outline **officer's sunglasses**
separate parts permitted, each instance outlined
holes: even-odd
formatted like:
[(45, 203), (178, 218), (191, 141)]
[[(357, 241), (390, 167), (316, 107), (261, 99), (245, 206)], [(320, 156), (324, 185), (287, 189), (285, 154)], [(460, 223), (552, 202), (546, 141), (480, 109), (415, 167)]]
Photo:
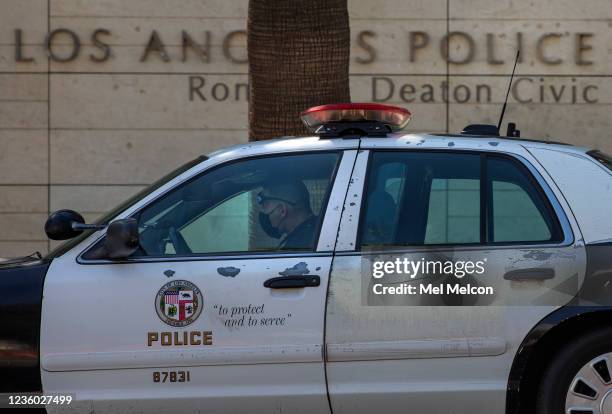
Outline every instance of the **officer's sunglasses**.
[(287, 203), (293, 205), (296, 203), (282, 198), (276, 197), (265, 196), (264, 194), (260, 193), (256, 196), (255, 200), (258, 205), (261, 206), (267, 201), (272, 200), (282, 201)]

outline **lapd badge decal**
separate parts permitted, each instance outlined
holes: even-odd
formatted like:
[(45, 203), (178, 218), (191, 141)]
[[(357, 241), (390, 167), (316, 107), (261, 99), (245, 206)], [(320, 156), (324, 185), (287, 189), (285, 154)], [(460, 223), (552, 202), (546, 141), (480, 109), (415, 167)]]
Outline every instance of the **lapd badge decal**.
[(189, 325), (195, 321), (201, 313), (203, 305), (203, 297), (201, 292), (197, 286), (189, 281), (181, 280), (175, 280), (166, 284), (158, 291), (155, 302), (156, 311), (160, 319), (168, 325), (176, 327), (183, 327)]

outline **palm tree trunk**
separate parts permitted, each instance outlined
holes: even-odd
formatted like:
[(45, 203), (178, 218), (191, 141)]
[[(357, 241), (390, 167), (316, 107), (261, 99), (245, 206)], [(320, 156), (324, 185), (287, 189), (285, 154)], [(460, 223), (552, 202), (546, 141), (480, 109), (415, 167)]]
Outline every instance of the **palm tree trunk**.
[(299, 118), (299, 113), (307, 108), (321, 104), (350, 102), (350, 96), (348, 75), (349, 64), (350, 36), (347, 0), (250, 0), (248, 15), (248, 50), (250, 91), (249, 96), (249, 136), (251, 140), (259, 140), (286, 135), (304, 135), (306, 131)]

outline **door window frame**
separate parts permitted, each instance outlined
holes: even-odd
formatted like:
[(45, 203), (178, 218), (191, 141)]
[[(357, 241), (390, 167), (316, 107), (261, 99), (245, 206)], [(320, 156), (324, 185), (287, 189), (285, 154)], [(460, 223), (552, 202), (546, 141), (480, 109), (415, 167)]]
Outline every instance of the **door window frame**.
[[(437, 148), (419, 149), (406, 149), (398, 150), (391, 148), (380, 148), (378, 149), (369, 149), (369, 155), (365, 171), (365, 178), (362, 193), (358, 224), (356, 228), (355, 251), (366, 253), (385, 253), (397, 251), (416, 250), (444, 250), (450, 248), (471, 249), (517, 247), (521, 246), (530, 247), (536, 246), (551, 247), (559, 247), (572, 245), (575, 241), (570, 223), (561, 205), (549, 185), (535, 167), (520, 155), (512, 153), (496, 151), (482, 151), (467, 149), (441, 149)], [(375, 153), (433, 153), (456, 154), (471, 154), (480, 156), (480, 242), (470, 243), (422, 244), (398, 245), (377, 246), (373, 249), (363, 249), (361, 238), (368, 192), (372, 162)], [(488, 223), (493, 221), (489, 218), (488, 206), (492, 203), (492, 192), (487, 187), (488, 180), (487, 171), (487, 160), (495, 158), (506, 160), (512, 163), (527, 177), (528, 181), (542, 200), (545, 208), (553, 222), (554, 230), (559, 236), (556, 240), (546, 241), (513, 241), (491, 242), (487, 241), (489, 234)]]
[[(333, 149), (302, 151), (295, 151), (259, 154), (236, 158), (215, 164), (198, 172), (168, 188), (131, 212), (124, 218), (136, 217), (148, 206), (162, 199), (174, 191), (188, 184), (204, 175), (217, 169), (225, 167), (235, 163), (257, 159), (315, 154), (337, 154), (338, 158), (330, 179), (330, 183), (321, 206), (321, 215), (317, 230), (317, 234), (312, 250), (285, 250), (271, 251), (195, 253), (188, 255), (140, 256), (120, 260), (102, 259), (88, 259), (83, 257), (107, 236), (104, 229), (100, 235), (78, 254), (76, 259), (77, 263), (85, 265), (116, 264), (195, 261), (212, 260), (233, 260), (282, 257), (308, 257), (328, 255), (333, 251), (322, 251), (318, 250), (320, 236), (321, 236), (332, 193), (337, 184), (338, 173), (344, 160), (351, 157), (345, 157), (345, 153), (352, 149), (342, 148)], [(123, 211), (117, 214), (109, 223), (122, 216)], [(347, 182), (351, 178), (347, 176)]]

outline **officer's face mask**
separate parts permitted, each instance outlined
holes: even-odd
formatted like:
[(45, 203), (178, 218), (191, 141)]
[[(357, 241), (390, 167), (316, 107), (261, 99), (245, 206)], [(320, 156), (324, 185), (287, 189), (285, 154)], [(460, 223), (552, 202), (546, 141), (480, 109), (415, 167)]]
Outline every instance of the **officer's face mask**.
[(281, 237), (283, 233), (280, 229), (282, 222), (286, 218), (286, 214), (283, 214), (280, 208), (282, 204), (276, 204), (276, 206), (272, 207), (266, 212), (267, 203), (271, 201), (280, 201), (291, 205), (295, 204), (293, 202), (283, 198), (275, 196), (268, 196), (262, 192), (257, 195), (256, 200), (257, 203), (260, 207), (261, 211), (259, 214), (259, 221), (262, 228), (270, 237), (277, 239)]
[(264, 231), (268, 236), (273, 238), (278, 239), (282, 236), (282, 232), (276, 227), (272, 223), (270, 218), (280, 206), (279, 204), (267, 214), (263, 212), (259, 212), (259, 222), (261, 226)]

